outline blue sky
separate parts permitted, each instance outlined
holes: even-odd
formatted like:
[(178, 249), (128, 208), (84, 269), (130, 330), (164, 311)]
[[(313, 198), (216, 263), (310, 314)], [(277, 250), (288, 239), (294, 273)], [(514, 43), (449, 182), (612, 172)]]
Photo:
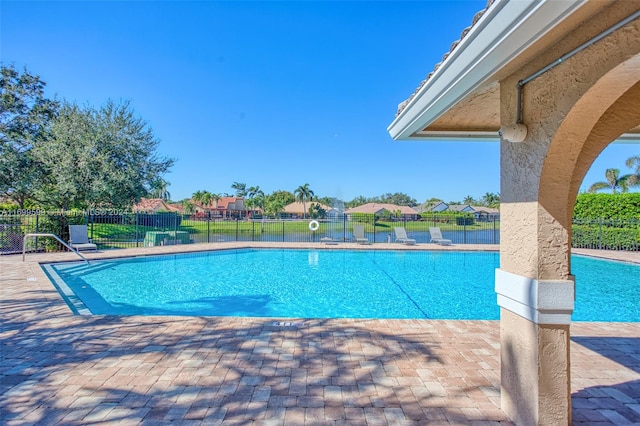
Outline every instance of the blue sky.
[[(386, 130), (395, 115), (397, 104), (408, 98), (486, 2), (482, 1), (319, 1), (275, 2), (221, 1), (1, 2), (0, 57), (3, 63), (26, 68), (47, 82), (47, 95), (98, 108), (109, 99), (130, 101), (135, 112), (148, 123), (159, 140), (159, 154), (178, 160), (166, 178), (173, 200), (185, 199), (198, 189), (218, 193), (233, 193), (232, 182), (258, 185), (266, 192), (292, 190), (307, 182), (318, 196), (334, 196), (347, 201), (361, 194), (366, 197), (402, 191), (420, 202), (432, 197), (459, 202), (467, 195), (478, 198), (487, 192), (499, 192), (499, 144), (494, 142), (393, 142)], [(623, 161), (640, 153), (639, 144), (610, 145), (594, 163), (582, 186), (604, 179), (605, 168), (616, 167), (628, 174)]]

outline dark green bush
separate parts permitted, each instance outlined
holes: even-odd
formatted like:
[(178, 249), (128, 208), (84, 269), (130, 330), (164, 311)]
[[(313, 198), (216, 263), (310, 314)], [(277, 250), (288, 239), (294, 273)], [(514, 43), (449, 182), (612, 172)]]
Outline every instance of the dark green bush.
[(454, 221), (458, 225), (474, 225), (474, 217), (472, 213), (453, 211), (443, 211), (441, 212), (424, 212), (420, 214), (421, 218), (427, 221), (442, 223), (453, 223)]
[(375, 215), (372, 213), (351, 213), (351, 219), (353, 222), (368, 223), (373, 223), (375, 219)]
[(596, 218), (608, 219), (615, 218), (632, 218), (636, 219), (640, 218), (640, 193), (625, 193), (621, 194), (579, 194), (575, 204), (573, 217), (577, 219)]
[(631, 220), (624, 221), (620, 220), (616, 221), (611, 221), (599, 220), (584, 224), (576, 223), (572, 226), (572, 246), (578, 248), (587, 248), (636, 251), (640, 250), (640, 226), (639, 221)]

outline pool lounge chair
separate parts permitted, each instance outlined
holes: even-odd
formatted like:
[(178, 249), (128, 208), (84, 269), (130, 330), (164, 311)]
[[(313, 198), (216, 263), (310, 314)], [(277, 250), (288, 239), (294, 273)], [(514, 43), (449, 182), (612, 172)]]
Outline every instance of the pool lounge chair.
[(323, 243), (327, 245), (337, 245), (339, 241), (335, 241), (331, 236), (325, 236), (320, 239), (321, 243)]
[(97, 245), (91, 242), (91, 241), (88, 237), (88, 230), (87, 225), (69, 225), (69, 234), (70, 236), (69, 243), (71, 247), (78, 251), (89, 250), (97, 251)]
[(365, 237), (364, 233), (364, 229), (363, 225), (355, 224), (353, 226), (353, 233), (354, 239), (357, 243), (362, 244), (369, 244), (369, 240)]
[(442, 235), (441, 231), (439, 227), (430, 227), (429, 230), (431, 237), (430, 243), (435, 243), (441, 245), (451, 245), (452, 241), (448, 239), (444, 239)]
[(408, 245), (413, 245), (417, 244), (415, 239), (408, 238), (406, 230), (404, 227), (394, 227), (395, 235), (395, 242), (402, 243)]

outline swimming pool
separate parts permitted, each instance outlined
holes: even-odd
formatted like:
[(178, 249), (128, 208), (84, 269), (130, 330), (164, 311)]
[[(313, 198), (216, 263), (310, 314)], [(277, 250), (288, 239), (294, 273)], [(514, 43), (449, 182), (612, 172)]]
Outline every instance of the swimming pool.
[[(499, 265), (499, 253), (495, 252), (340, 250), (242, 249), (97, 261), (50, 264), (42, 266), (73, 310), (84, 314), (234, 316), (302, 318), (413, 318), (443, 319), (499, 319), (499, 312), (494, 291), (494, 274)], [(577, 278), (577, 297), (573, 321), (640, 321), (640, 266), (575, 256), (571, 260)]]

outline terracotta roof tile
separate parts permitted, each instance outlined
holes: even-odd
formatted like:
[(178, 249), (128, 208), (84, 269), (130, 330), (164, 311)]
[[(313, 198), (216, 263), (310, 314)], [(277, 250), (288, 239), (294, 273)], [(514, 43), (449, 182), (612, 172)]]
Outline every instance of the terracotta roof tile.
[(133, 207), (134, 210), (153, 210), (153, 211), (162, 209), (169, 210), (165, 202), (160, 198), (154, 198), (150, 199), (146, 198), (141, 198), (141, 200), (136, 204)]
[[(303, 203), (299, 202), (293, 202), (284, 207), (283, 212), (291, 214), (302, 214), (304, 210)], [(313, 201), (306, 203), (306, 213), (309, 213), (309, 209), (312, 204), (319, 204), (324, 210), (328, 212), (332, 208), (326, 205)]]

